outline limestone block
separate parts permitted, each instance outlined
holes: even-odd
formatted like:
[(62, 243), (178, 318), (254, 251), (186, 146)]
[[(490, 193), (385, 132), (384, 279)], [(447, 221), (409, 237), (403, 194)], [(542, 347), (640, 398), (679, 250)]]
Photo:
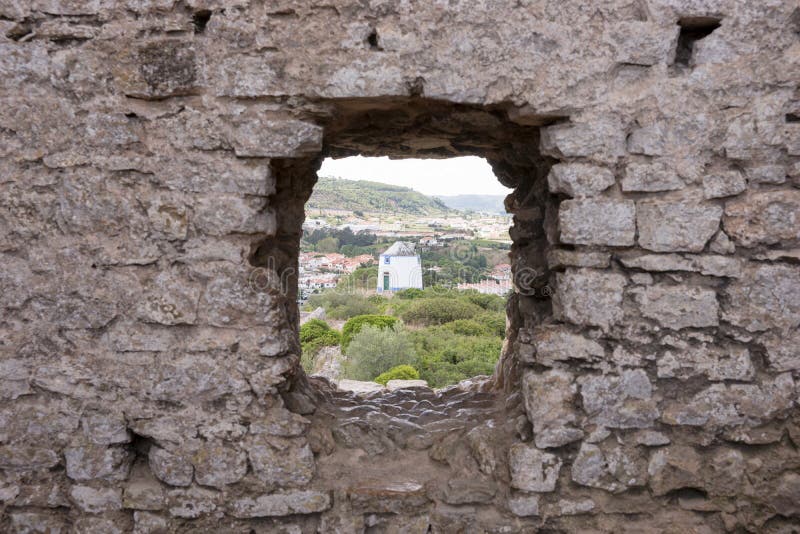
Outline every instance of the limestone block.
[(27, 444), (7, 444), (0, 447), (0, 468), (11, 470), (32, 470), (47, 469), (56, 466), (60, 461), (60, 457), (56, 451), (43, 447), (38, 447)]
[(652, 319), (662, 326), (671, 329), (678, 330), (689, 327), (700, 327), (717, 326), (719, 322), (719, 307), (715, 291), (703, 288), (682, 286), (653, 285), (648, 287), (631, 290), (637, 300), (642, 316)]
[(548, 182), (550, 193), (561, 193), (574, 198), (582, 198), (595, 196), (615, 184), (614, 172), (604, 167), (579, 163), (560, 163), (553, 166), (548, 175)]
[(621, 371), (619, 375), (589, 376), (578, 379), (584, 409), (594, 423), (611, 428), (646, 428), (651, 426), (660, 413), (653, 395), (653, 388), (644, 370), (640, 369)]
[(319, 153), (322, 148), (322, 128), (312, 123), (297, 120), (279, 119), (270, 120), (257, 116), (239, 116), (230, 129), (229, 140), (234, 149), (237, 156), (244, 157), (267, 157), (271, 158), (292, 157), (297, 157)]
[(85, 512), (92, 513), (98, 513), (122, 509), (121, 490), (113, 488), (102, 488), (96, 489), (89, 486), (75, 485), (70, 489), (70, 496), (72, 500), (79, 509)]
[(53, 512), (11, 512), (9, 515), (11, 525), (15, 532), (37, 532), (47, 533), (51, 532), (55, 533), (66, 532), (69, 527), (65, 517), (60, 516)]
[(535, 494), (528, 494), (521, 492), (513, 492), (508, 499), (508, 506), (510, 511), (516, 516), (520, 517), (539, 516), (539, 495)]
[(470, 447), (473, 456), (478, 464), (479, 468), (484, 474), (493, 475), (498, 465), (498, 460), (496, 452), (497, 446), (495, 442), (496, 430), (493, 426), (489, 425), (478, 426), (471, 430), (466, 435), (466, 439)]
[(183, 240), (187, 238), (189, 222), (189, 214), (186, 205), (180, 199), (174, 198), (164, 195), (160, 195), (152, 199), (147, 209), (147, 213), (153, 238), (154, 237), (170, 240)]
[(557, 370), (550, 370), (543, 373), (536, 371), (528, 371), (523, 375), (522, 384), (522, 389), (527, 415), (533, 426), (535, 443), (538, 448), (558, 447), (582, 438), (584, 434), (577, 424), (577, 410), (574, 404), (577, 391), (577, 387), (573, 375), (565, 371)]
[(678, 190), (684, 188), (685, 184), (672, 167), (662, 162), (648, 164), (644, 164), (631, 162), (626, 166), (625, 175), (621, 182), (621, 187), (624, 192), (652, 192)]
[(787, 175), (787, 170), (785, 166), (781, 165), (762, 165), (746, 169), (747, 179), (750, 183), (767, 184), (773, 184), (777, 185), (785, 183)]
[(81, 420), (83, 430), (85, 435), (94, 443), (100, 445), (109, 445), (119, 443), (127, 443), (132, 439), (127, 429), (126, 422), (122, 415), (123, 414), (99, 413), (86, 414)]
[(549, 269), (561, 269), (565, 267), (571, 267), (606, 268), (610, 265), (610, 253), (606, 252), (591, 252), (577, 251), (554, 248), (547, 251), (547, 263)]
[(281, 407), (276, 407), (266, 412), (263, 418), (251, 420), (249, 427), (249, 434), (254, 435), (265, 434), (283, 437), (294, 437), (302, 435), (307, 431), (311, 423), (309, 419)]
[(244, 376), (220, 358), (201, 354), (176, 355), (173, 360), (161, 359), (157, 361), (152, 371), (155, 380), (152, 386), (146, 390), (149, 397), (155, 400), (167, 400), (172, 402), (185, 401), (195, 401), (199, 399), (212, 400), (231, 394), (242, 393), (250, 390), (250, 386)]
[(275, 179), (270, 172), (268, 160), (258, 159), (245, 159), (220, 155), (216, 152), (211, 155), (200, 152), (193, 152), (190, 157), (169, 157), (159, 158), (155, 161), (154, 168), (148, 170), (153, 173), (152, 179), (155, 183), (171, 190), (198, 193), (227, 193), (242, 196), (248, 195), (267, 196), (275, 193)]
[(727, 171), (718, 173), (705, 175), (703, 178), (703, 185), (704, 197), (707, 199), (719, 198), (737, 195), (745, 190), (747, 187), (746, 181), (740, 172), (736, 171)]
[(606, 354), (603, 346), (593, 340), (571, 332), (564, 325), (541, 325), (534, 328), (532, 338), (532, 342), (536, 350), (536, 362), (545, 365), (552, 366), (555, 361), (567, 361), (571, 359), (589, 361), (600, 359)]
[(776, 264), (763, 264), (748, 267), (741, 278), (734, 281), (725, 290), (728, 298), (723, 301), (722, 319), (726, 321), (752, 332), (765, 330), (776, 327), (785, 330), (791, 330), (800, 325), (800, 268), (794, 265)]
[(558, 158), (579, 157), (585, 157), (595, 159), (601, 162), (614, 162), (617, 158), (625, 155), (625, 133), (620, 123), (612, 119), (603, 119), (590, 123), (574, 123), (560, 124), (543, 128), (541, 136), (541, 150), (543, 154)]
[(326, 492), (311, 490), (299, 491), (282, 492), (252, 497), (246, 497), (235, 500), (229, 504), (229, 511), (232, 516), (239, 518), (269, 517), (284, 516), (298, 514), (309, 514), (323, 512), (331, 507), (331, 496)]
[(655, 495), (663, 495), (672, 490), (688, 487), (702, 489), (703, 482), (700, 474), (703, 466), (703, 460), (696, 451), (688, 446), (674, 445), (669, 447), (656, 450), (652, 455), (648, 466), (649, 484)]
[(107, 447), (90, 444), (78, 445), (67, 448), (64, 453), (66, 462), (66, 473), (69, 478), (78, 481), (85, 481), (95, 479), (101, 479), (109, 481), (120, 481), (126, 479), (133, 459), (130, 451), (120, 447)]
[(220, 194), (211, 196), (203, 196), (198, 198), (194, 206), (195, 212), (193, 222), (198, 231), (211, 236), (221, 236), (233, 233), (274, 235), (277, 224), (274, 210), (266, 207), (263, 199), (255, 197), (242, 197), (237, 195)]
[(800, 331), (795, 330), (787, 334), (771, 333), (764, 336), (761, 340), (767, 352), (767, 360), (769, 368), (778, 372), (800, 370)]
[(564, 273), (558, 273), (557, 278), (557, 289), (553, 299), (553, 306), (554, 316), (558, 319), (580, 325), (598, 326), (607, 329), (621, 320), (623, 315), (622, 305), (623, 289), (626, 283), (625, 277), (621, 275), (586, 269), (579, 270), (569, 269)]
[(629, 153), (634, 154), (640, 154), (650, 156), (661, 156), (666, 152), (667, 136), (666, 128), (663, 123), (654, 123), (634, 129), (628, 137), (627, 142), (627, 148)]
[(626, 201), (591, 199), (583, 200), (564, 200), (559, 207), (559, 227), (561, 231), (560, 240), (564, 243), (590, 245), (630, 246), (634, 244), (636, 227), (635, 218), (635, 205), (633, 201)]
[(167, 496), (170, 515), (181, 518), (192, 519), (200, 517), (215, 512), (220, 506), (220, 493), (193, 485), (187, 488), (174, 489), (168, 492)]
[(643, 21), (632, 20), (611, 24), (607, 31), (607, 37), (614, 50), (614, 60), (619, 63), (648, 66), (660, 63), (669, 63), (677, 42), (679, 28), (674, 25), (658, 25)]
[(198, 89), (199, 82), (197, 54), (192, 43), (175, 39), (164, 39), (151, 42), (132, 53), (126, 50), (115, 66), (115, 80), (125, 95), (148, 99), (157, 99), (192, 94)]
[(516, 443), (510, 447), (508, 460), (511, 474), (511, 487), (521, 490), (540, 493), (554, 491), (562, 463), (561, 459), (555, 455), (541, 451), (531, 445)]
[(167, 531), (168, 524), (166, 518), (158, 514), (136, 510), (133, 514), (134, 524), (134, 534), (154, 534)]
[(726, 203), (723, 224), (728, 235), (738, 244), (745, 247), (750, 247), (760, 244), (774, 244), (784, 240), (791, 240), (800, 239), (800, 189), (777, 191), (751, 191)]
[(583, 443), (573, 463), (571, 473), (572, 480), (578, 484), (601, 489), (615, 493), (624, 491), (630, 487), (644, 486), (647, 478), (647, 464), (645, 458), (635, 449), (627, 449), (618, 445), (604, 445), (600, 446), (588, 443)]
[(763, 422), (780, 415), (792, 408), (795, 384), (790, 373), (784, 373), (771, 380), (766, 380), (759, 385), (753, 384), (714, 384), (696, 394), (687, 401), (676, 401), (669, 404), (664, 410), (662, 419), (665, 423), (673, 425), (707, 426), (713, 429), (741, 425), (748, 427), (757, 426)]
[(247, 472), (247, 456), (245, 452), (222, 444), (217, 441), (204, 443), (192, 456), (192, 463), (194, 464), (196, 481), (201, 485), (219, 488), (223, 488), (227, 485), (235, 483), (242, 479)]
[(179, 453), (172, 453), (160, 447), (152, 446), (149, 451), (148, 458), (150, 468), (155, 476), (160, 480), (173, 486), (187, 486), (191, 484), (194, 471), (190, 460), (187, 455)]
[(264, 483), (281, 487), (301, 486), (311, 481), (315, 471), (314, 455), (305, 440), (297, 438), (283, 438), (260, 436), (251, 440), (247, 446), (247, 452), (254, 474)]
[(619, 257), (620, 262), (627, 267), (656, 272), (678, 271), (699, 272), (704, 275), (737, 278), (741, 276), (744, 263), (744, 259), (715, 255), (690, 255), (668, 254), (644, 254), (640, 255), (628, 255)]
[(637, 222), (639, 234), (639, 244), (644, 248), (658, 252), (684, 251), (698, 252), (703, 249), (708, 241), (717, 231), (722, 213), (722, 208), (716, 205), (691, 202), (649, 201), (639, 201), (636, 206)]
[(657, 374), (659, 378), (677, 378), (685, 380), (693, 376), (706, 375), (709, 380), (716, 381), (728, 380), (749, 381), (755, 377), (755, 371), (747, 348), (734, 346), (720, 347), (703, 344), (696, 347), (691, 346), (674, 350), (668, 350), (657, 360)]
[(128, 509), (145, 510), (162, 510), (166, 503), (164, 488), (156, 479), (151, 477), (144, 479), (139, 479), (128, 482), (124, 489), (123, 498), (123, 507)]
[(397, 479), (393, 480), (371, 480), (361, 481), (348, 488), (347, 493), (353, 509), (360, 513), (368, 513), (379, 514), (383, 513), (408, 514), (417, 512), (429, 503), (429, 499), (425, 487), (414, 479)]

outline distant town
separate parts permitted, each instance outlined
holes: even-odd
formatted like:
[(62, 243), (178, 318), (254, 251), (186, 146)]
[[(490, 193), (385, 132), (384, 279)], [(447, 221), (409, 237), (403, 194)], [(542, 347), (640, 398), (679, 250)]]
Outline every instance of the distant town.
[[(402, 243), (407, 254), (418, 256), (421, 272), (419, 283), (405, 283), (399, 288), (441, 286), (503, 296), (511, 290), (511, 272), (507, 254), (511, 243), (508, 231), (512, 217), (505, 213), (494, 213), (450, 209), (437, 198), (430, 198), (415, 192), (414, 203), (404, 200), (401, 205), (392, 205), (392, 199), (398, 197), (398, 191), (390, 190), (383, 192), (370, 182), (349, 182), (334, 180), (327, 183), (321, 199), (313, 196), (307, 206), (301, 245), (299, 286), (301, 300), (318, 291), (345, 286), (368, 292), (382, 289), (378, 268), (378, 258), (397, 243)], [(368, 191), (349, 191), (344, 197), (339, 185), (353, 188), (353, 184), (369, 184)], [(374, 203), (383, 204), (386, 209), (373, 211), (371, 205), (362, 205), (364, 196)], [(338, 208), (350, 204), (349, 209)], [(408, 195), (410, 190), (399, 192)], [(387, 280), (387, 290), (392, 286)]]

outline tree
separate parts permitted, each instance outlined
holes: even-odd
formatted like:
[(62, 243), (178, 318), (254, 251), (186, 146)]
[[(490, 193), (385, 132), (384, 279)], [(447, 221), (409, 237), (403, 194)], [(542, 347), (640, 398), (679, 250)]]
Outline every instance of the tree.
[(395, 317), (384, 315), (360, 315), (349, 319), (344, 325), (342, 329), (342, 348), (345, 352), (354, 337), (363, 327), (367, 325), (379, 328), (394, 328), (399, 320)]
[(337, 252), (339, 247), (339, 242), (337, 238), (331, 237), (325, 237), (319, 241), (316, 245), (316, 251), (321, 252), (330, 253)]
[(353, 338), (347, 349), (343, 370), (344, 377), (356, 380), (370, 381), (386, 371), (399, 365), (410, 364), (414, 361), (416, 356), (411, 338), (407, 332), (402, 329), (382, 328), (366, 324)]

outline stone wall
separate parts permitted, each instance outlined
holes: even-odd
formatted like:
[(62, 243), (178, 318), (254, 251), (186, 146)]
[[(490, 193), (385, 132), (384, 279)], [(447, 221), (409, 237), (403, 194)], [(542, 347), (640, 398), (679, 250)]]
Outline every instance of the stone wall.
[[(800, 521), (800, 93), (800, 10), (794, 0), (432, 1), (0, 0), (0, 532), (437, 532), (716, 531), (797, 532)], [(437, 392), (418, 388), (358, 399), (299, 369), (295, 273), (302, 212), (322, 157), (356, 154), (428, 157), (474, 154), (488, 158), (501, 182), (515, 189), (505, 203), (514, 216), (512, 260), (517, 290), (508, 302), (507, 342), (495, 376)]]

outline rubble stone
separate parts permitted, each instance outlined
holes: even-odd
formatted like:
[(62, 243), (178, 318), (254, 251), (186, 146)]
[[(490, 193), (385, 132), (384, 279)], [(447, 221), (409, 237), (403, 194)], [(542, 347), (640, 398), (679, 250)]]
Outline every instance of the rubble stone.
[(631, 201), (623, 201), (592, 199), (583, 200), (566, 200), (561, 203), (559, 211), (559, 226), (561, 230), (561, 241), (565, 243), (591, 245), (629, 246), (634, 244), (635, 234), (635, 204)]
[(541, 493), (554, 491), (562, 463), (561, 459), (557, 456), (549, 453), (543, 452), (532, 446), (520, 443), (514, 443), (509, 450), (509, 465), (511, 473), (511, 486), (520, 490)]
[(723, 208), (713, 204), (688, 203), (657, 201), (639, 201), (636, 207), (636, 222), (639, 234), (638, 242), (641, 247), (658, 252), (669, 252), (676, 251), (701, 252), (708, 241), (718, 230)]
[(581, 270), (570, 269), (557, 275), (557, 289), (553, 299), (553, 313), (556, 318), (579, 325), (586, 325), (597, 326), (606, 329), (620, 321), (623, 315), (622, 303), (623, 291), (626, 281), (623, 275), (585, 269)]

